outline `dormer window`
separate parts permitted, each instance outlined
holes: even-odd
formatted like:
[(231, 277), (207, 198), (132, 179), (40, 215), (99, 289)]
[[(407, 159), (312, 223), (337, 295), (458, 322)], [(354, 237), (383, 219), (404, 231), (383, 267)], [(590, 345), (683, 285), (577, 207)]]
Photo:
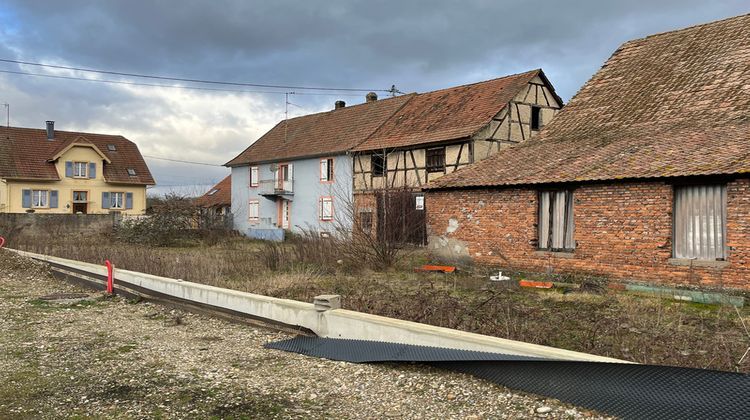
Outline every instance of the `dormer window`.
[(113, 151), (113, 152), (117, 150), (116, 145), (113, 144), (109, 144), (108, 143), (107, 148), (109, 151)]
[(88, 176), (87, 170), (88, 168), (88, 162), (74, 162), (73, 167), (73, 177), (76, 178), (87, 178)]
[(136, 172), (135, 169), (131, 168), (128, 168), (127, 171), (128, 175), (132, 177), (132, 176), (136, 176)]

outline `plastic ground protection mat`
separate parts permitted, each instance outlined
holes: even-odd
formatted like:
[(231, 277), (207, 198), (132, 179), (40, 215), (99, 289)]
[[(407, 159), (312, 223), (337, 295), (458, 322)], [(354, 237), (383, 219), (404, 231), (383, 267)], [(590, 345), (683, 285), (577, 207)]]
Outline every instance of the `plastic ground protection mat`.
[(420, 362), (441, 368), (473, 375), (513, 389), (554, 398), (579, 406), (627, 419), (750, 419), (750, 375), (737, 373), (698, 369), (648, 365), (592, 362), (573, 362), (503, 354), (381, 342), (300, 336), (295, 338), (266, 344), (267, 348), (297, 353), (309, 356), (356, 363), (401, 362)]

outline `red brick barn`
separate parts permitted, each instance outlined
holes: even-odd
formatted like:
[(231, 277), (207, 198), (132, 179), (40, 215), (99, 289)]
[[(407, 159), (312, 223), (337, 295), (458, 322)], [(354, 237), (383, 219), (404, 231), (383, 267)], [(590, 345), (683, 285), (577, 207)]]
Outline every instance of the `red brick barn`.
[(537, 137), (430, 183), (425, 189), (431, 252), (446, 258), (459, 259), (523, 271), (590, 274), (626, 281), (750, 289), (750, 15), (738, 17), (630, 41), (621, 46), (557, 116)]

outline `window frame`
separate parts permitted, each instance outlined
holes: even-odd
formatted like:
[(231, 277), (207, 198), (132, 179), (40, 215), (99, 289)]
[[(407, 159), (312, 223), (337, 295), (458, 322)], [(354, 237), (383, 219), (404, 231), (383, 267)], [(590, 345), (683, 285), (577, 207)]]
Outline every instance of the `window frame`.
[[(87, 190), (72, 190), (71, 193), (71, 203), (76, 203), (80, 204), (87, 203), (90, 201), (88, 199), (89, 195), (89, 191)], [(86, 197), (84, 201), (78, 200), (76, 200), (76, 193), (84, 193)]]
[[(387, 156), (376, 153), (372, 153), (370, 161), (370, 172), (373, 177), (383, 177), (387, 171)], [(375, 159), (380, 161), (380, 165), (376, 165)], [(375, 171), (376, 166), (380, 168), (376, 173), (376, 169)]]
[[(446, 173), (446, 149), (445, 145), (440, 147), (436, 147), (430, 148), (425, 149), (425, 168), (428, 173)], [(430, 156), (431, 152), (438, 152), (437, 158), (441, 161), (439, 164), (433, 164), (430, 160), (435, 158), (435, 156)]]
[[(537, 250), (547, 252), (556, 252), (569, 253), (574, 252), (577, 247), (575, 236), (575, 188), (559, 188), (557, 189), (542, 189), (537, 191)], [(564, 193), (565, 200), (562, 218), (563, 224), (561, 236), (562, 236), (562, 247), (554, 247), (555, 230), (554, 217), (553, 212), (555, 208), (557, 199), (559, 193)], [(546, 247), (542, 247), (542, 232), (543, 226), (542, 222), (543, 198), (544, 194), (549, 194), (548, 215), (547, 224), (548, 222), (547, 232)], [(570, 238), (567, 237), (570, 232)]]
[[(371, 234), (373, 230), (373, 212), (366, 210), (359, 211), (359, 216), (357, 222), (360, 229), (363, 233)], [(369, 223), (365, 227), (363, 215), (369, 216), (367, 218)]]
[[(332, 196), (322, 196), (319, 200), (319, 220), (325, 222), (330, 222), (334, 220), (334, 204)], [(330, 203), (330, 215), (325, 215), (325, 204), (326, 202)]]
[[(248, 221), (256, 223), (260, 221), (260, 201), (257, 199), (250, 199), (248, 202)], [(255, 208), (255, 214), (253, 217), (253, 210), (252, 212), (253, 205)]]
[[(126, 204), (125, 206), (126, 194), (124, 191), (111, 191), (109, 192), (110, 196), (110, 201), (108, 209), (113, 210), (125, 210)], [(121, 197), (121, 199), (120, 206), (115, 206), (116, 201), (115, 199), (118, 195), (118, 193)]]
[(259, 167), (257, 166), (251, 166), (249, 170), (249, 185), (252, 189), (259, 186)]
[(137, 172), (136, 172), (135, 168), (127, 168), (127, 170), (128, 176), (133, 177), (137, 176)]
[[(319, 162), (320, 182), (324, 184), (329, 184), (334, 182), (334, 158), (331, 157), (327, 158), (321, 158)], [(323, 174), (323, 166), (325, 162), (326, 168), (326, 173), (324, 178)]]
[[(700, 262), (710, 262), (727, 261), (729, 254), (729, 247), (727, 243), (727, 183), (715, 182), (717, 183), (683, 184), (673, 185), (672, 210), (672, 229), (671, 236), (672, 248), (671, 257), (675, 260), (688, 260)], [(716, 211), (718, 206), (721, 225), (721, 245), (719, 255), (713, 259), (692, 255), (695, 249), (688, 249), (688, 243), (683, 245), (684, 253), (689, 255), (680, 255), (678, 250), (679, 244), (678, 230), (681, 226), (687, 228), (688, 223), (684, 221), (681, 224), (678, 219), (681, 215), (682, 211), (694, 211), (697, 204), (693, 203), (689, 206), (678, 208), (678, 197), (680, 189), (696, 188), (707, 187), (719, 188), (719, 203), (713, 202), (712, 205), (713, 211), (712, 215), (716, 218)], [(698, 238), (709, 237), (709, 232), (700, 231), (691, 233), (692, 241), (694, 241)], [(698, 225), (700, 229), (706, 226), (699, 222)], [(695, 226), (692, 219), (688, 225)], [(712, 242), (716, 245), (715, 235)], [(688, 242), (687, 235), (683, 239)], [(717, 222), (714, 218), (713, 223)], [(713, 235), (717, 232), (714, 230)]]
[(530, 119), (529, 123), (530, 127), (530, 130), (535, 131), (539, 131), (542, 127), (542, 107), (536, 105), (532, 105), (530, 112)]
[[(44, 189), (38, 190), (40, 189), (31, 189), (31, 208), (37, 209), (42, 209), (49, 208), (49, 190)], [(39, 194), (39, 198), (44, 198), (42, 205), (37, 205), (37, 200), (35, 199), (36, 193), (43, 193), (43, 195)]]
[[(74, 161), (73, 164), (73, 178), (82, 179), (88, 179), (88, 176), (89, 162)], [(77, 170), (81, 167), (83, 167), (83, 175), (79, 174), (77, 174)]]

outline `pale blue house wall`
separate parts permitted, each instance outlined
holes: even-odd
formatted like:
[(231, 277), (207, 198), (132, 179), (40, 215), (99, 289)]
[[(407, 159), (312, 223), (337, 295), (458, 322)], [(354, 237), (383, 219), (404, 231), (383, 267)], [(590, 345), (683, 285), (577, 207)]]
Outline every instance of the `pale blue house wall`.
[[(293, 195), (282, 196), (291, 199), (290, 230), (297, 232), (307, 229), (330, 232), (339, 227), (351, 228), (352, 178), (352, 158), (346, 154), (328, 157), (334, 158), (334, 183), (320, 183), (320, 161), (323, 157), (284, 161), (280, 163), (291, 163), (293, 167)], [(234, 219), (234, 227), (241, 233), (248, 236), (277, 237), (278, 233), (274, 233), (279, 227), (277, 200), (283, 199), (278, 196), (260, 196), (261, 186), (250, 188), (250, 166), (232, 167), (232, 211)], [(324, 196), (333, 196), (334, 221), (321, 221), (319, 217), (319, 199)], [(274, 173), (271, 169), (272, 163), (257, 164), (260, 183), (274, 180)], [(249, 200), (259, 200), (259, 222), (253, 222), (249, 220)]]

